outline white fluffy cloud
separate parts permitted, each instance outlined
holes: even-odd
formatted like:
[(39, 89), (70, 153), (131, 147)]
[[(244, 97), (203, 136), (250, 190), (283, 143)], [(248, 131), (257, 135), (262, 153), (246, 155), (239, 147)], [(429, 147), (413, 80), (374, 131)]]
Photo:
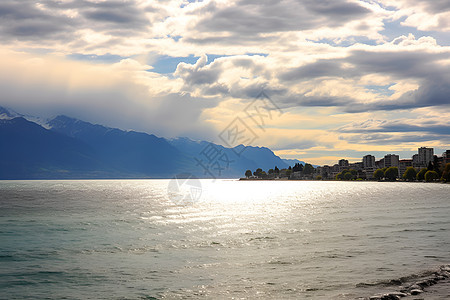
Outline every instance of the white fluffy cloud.
[(414, 0), (380, 0), (385, 5), (395, 7), (393, 18), (398, 19), (403, 18), (402, 24), (406, 26), (414, 27), (420, 30), (427, 31), (437, 31), (448, 32), (450, 29), (450, 2), (446, 0), (428, 0), (424, 1)]

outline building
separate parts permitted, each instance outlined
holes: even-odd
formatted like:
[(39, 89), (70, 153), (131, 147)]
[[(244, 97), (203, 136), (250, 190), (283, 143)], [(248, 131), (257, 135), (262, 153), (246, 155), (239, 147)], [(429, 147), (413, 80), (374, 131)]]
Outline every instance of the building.
[(375, 157), (371, 155), (367, 155), (363, 157), (363, 162), (362, 160), (363, 168), (366, 169), (371, 168), (375, 168)]
[(370, 180), (374, 178), (373, 175), (375, 171), (375, 168), (367, 168), (362, 171), (364, 175), (364, 178), (368, 180)]
[(449, 163), (450, 163), (450, 150), (446, 150), (442, 155), (443, 161), (442, 160), (442, 165), (445, 167), (446, 164)]
[(332, 167), (331, 167), (328, 165), (324, 165), (324, 166), (316, 168), (316, 172), (323, 177), (321, 178), (323, 179), (334, 179), (334, 177), (332, 177)]
[(384, 156), (384, 166), (385, 168), (394, 167), (399, 167), (399, 155), (392, 154), (388, 154)]
[(399, 161), (399, 174), (400, 178), (402, 177), (408, 167), (412, 167), (413, 165), (413, 159), (403, 159)]
[(364, 169), (363, 168), (363, 163), (361, 162), (357, 162), (355, 163), (350, 163), (349, 165), (349, 169), (360, 170)]
[(384, 168), (384, 158), (380, 159), (379, 161), (375, 161), (375, 169), (380, 169)]
[(348, 167), (349, 165), (349, 161), (345, 159), (340, 159), (342, 160), (339, 160), (338, 164), (340, 165), (338, 166), (344, 167)]
[(331, 173), (330, 173), (332, 178), (335, 178), (337, 174), (341, 172), (345, 167), (341, 167), (337, 164), (336, 164), (331, 167), (330, 166)]
[(412, 157), (413, 165), (413, 167), (417, 168), (416, 169), (420, 168), (419, 157), (419, 155), (418, 154), (414, 154)]
[(419, 166), (422, 167), (427, 167), (430, 162), (433, 162), (434, 158), (434, 150), (433, 148), (421, 147), (422, 148), (418, 148), (418, 158)]

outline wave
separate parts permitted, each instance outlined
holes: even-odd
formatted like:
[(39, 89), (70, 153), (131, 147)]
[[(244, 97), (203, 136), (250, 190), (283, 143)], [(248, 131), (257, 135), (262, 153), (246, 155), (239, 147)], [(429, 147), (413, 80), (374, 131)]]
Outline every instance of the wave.
[(424, 270), (420, 272), (394, 279), (380, 281), (372, 283), (358, 283), (356, 287), (385, 287), (399, 286), (399, 291), (381, 295), (373, 296), (366, 299), (398, 299), (394, 297), (404, 297), (399, 294), (408, 295), (416, 295), (422, 293), (426, 288), (439, 283), (439, 282), (446, 281), (450, 278), (450, 264), (446, 264), (435, 268)]

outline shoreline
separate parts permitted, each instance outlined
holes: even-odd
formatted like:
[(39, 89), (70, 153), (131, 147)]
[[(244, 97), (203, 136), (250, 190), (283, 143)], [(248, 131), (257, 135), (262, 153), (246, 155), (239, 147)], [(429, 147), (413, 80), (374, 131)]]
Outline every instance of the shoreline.
[(433, 270), (416, 275), (414, 275), (389, 281), (389, 284), (397, 285), (397, 288), (393, 291), (388, 292), (379, 291), (381, 292), (368, 297), (359, 297), (358, 300), (378, 300), (419, 299), (429, 299), (433, 300), (446, 299), (450, 299), (450, 264), (446, 264), (440, 266)]
[(419, 181), (414, 181), (398, 180), (394, 181), (378, 180), (336, 180), (330, 179), (326, 180), (306, 179), (297, 179), (281, 178), (277, 179), (273, 178), (239, 178), (238, 181), (305, 181), (326, 182), (377, 182), (384, 183), (389, 182), (394, 183), (435, 183), (446, 184), (450, 183), (450, 182), (432, 181), (433, 182)]

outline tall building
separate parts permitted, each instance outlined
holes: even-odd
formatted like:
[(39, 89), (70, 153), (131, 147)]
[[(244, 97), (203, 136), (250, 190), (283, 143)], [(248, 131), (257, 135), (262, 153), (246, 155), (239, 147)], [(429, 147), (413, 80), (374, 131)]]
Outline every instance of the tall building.
[(442, 155), (442, 166), (444, 166), (448, 163), (450, 163), (450, 150), (446, 150)]
[(363, 157), (363, 167), (364, 169), (371, 168), (375, 168), (375, 157), (371, 155), (367, 155)]
[(342, 160), (339, 160), (338, 164), (340, 165), (338, 166), (344, 167), (348, 167), (349, 165), (349, 164), (348, 160), (344, 159), (340, 159)]
[(399, 167), (399, 155), (392, 154), (388, 154), (384, 156), (384, 167), (388, 168), (391, 167)]
[(419, 165), (422, 167), (427, 167), (429, 163), (429, 162), (433, 162), (434, 158), (434, 150), (433, 148), (421, 147), (422, 148), (418, 148), (418, 157)]

